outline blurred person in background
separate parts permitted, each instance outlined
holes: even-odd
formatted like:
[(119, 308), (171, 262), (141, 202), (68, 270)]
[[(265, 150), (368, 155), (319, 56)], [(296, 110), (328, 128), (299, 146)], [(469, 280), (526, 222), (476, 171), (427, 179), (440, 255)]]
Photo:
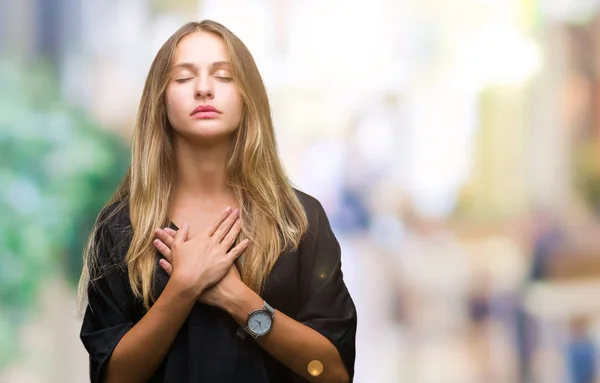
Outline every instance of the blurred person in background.
[(590, 335), (590, 330), (589, 326), (590, 318), (583, 317), (573, 319), (570, 324), (570, 338), (567, 345), (566, 356), (568, 370), (573, 383), (595, 383), (597, 378), (596, 368), (597, 353), (596, 346), (593, 339)]
[(208, 381), (231, 382), (347, 382), (353, 380), (357, 313), (342, 276), (339, 246), (320, 201), (291, 187), (279, 160), (265, 87), (254, 61), (246, 46), (223, 25), (207, 20), (200, 23), (188, 23), (171, 36), (158, 53), (150, 69), (141, 100), (132, 146), (132, 164), (120, 187), (100, 213), (86, 248), (80, 286), (80, 302), (84, 316), (80, 337), (90, 356), (91, 382), (193, 382)]

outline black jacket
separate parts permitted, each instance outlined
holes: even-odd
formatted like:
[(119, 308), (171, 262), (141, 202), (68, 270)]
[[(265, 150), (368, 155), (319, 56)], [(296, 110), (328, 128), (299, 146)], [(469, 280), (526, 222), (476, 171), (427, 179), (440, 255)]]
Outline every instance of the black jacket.
[[(333, 233), (321, 204), (314, 198), (301, 192), (297, 192), (307, 214), (309, 227), (297, 251), (290, 251), (281, 255), (267, 279), (260, 296), (277, 310), (314, 329), (330, 340), (338, 349), (351, 378), (354, 374), (357, 313), (344, 281), (341, 269), (340, 246)], [(296, 383), (305, 381), (267, 353), (250, 337), (243, 340), (236, 336), (237, 324), (225, 311), (197, 302), (181, 328), (164, 360), (150, 381), (175, 383), (194, 382), (217, 382)], [(100, 273), (92, 276), (88, 290), (89, 302), (81, 329), (81, 339), (90, 356), (90, 377), (92, 383), (101, 382), (108, 359), (121, 338), (143, 317), (146, 311), (139, 299), (134, 298), (130, 288), (124, 259), (131, 240), (131, 231), (128, 209), (124, 207), (98, 229)], [(154, 283), (156, 296), (160, 295), (169, 277), (157, 263), (161, 256), (157, 253)]]

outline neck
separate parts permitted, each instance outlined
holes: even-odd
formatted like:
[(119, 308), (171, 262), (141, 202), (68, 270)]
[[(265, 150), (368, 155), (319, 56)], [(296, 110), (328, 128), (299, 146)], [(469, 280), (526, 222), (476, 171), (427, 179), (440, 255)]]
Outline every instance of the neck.
[(217, 197), (217, 196), (230, 193), (229, 187), (226, 184), (226, 163), (230, 151), (231, 143), (230, 139), (210, 145), (200, 145), (181, 139), (176, 138), (175, 145), (176, 166), (175, 195), (182, 197)]

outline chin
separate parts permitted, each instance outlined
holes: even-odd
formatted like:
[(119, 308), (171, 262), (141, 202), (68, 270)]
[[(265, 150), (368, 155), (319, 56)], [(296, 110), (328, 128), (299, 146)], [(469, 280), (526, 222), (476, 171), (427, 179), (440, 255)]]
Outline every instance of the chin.
[(231, 138), (237, 129), (237, 128), (232, 129), (227, 127), (224, 127), (220, 124), (196, 124), (185, 132), (184, 136), (189, 139), (196, 141), (208, 142), (219, 141), (226, 139)]

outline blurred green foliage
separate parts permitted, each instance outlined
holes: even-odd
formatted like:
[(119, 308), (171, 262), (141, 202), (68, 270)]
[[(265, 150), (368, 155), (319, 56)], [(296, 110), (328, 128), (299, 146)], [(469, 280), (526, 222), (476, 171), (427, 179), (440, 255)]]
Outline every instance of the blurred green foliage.
[(130, 160), (128, 146), (117, 137), (101, 129), (80, 110), (69, 105), (61, 98), (59, 84), (52, 68), (43, 64), (0, 59), (0, 367), (19, 355), (18, 327), (35, 313), (35, 298), (48, 275), (66, 275), (74, 288), (81, 270), (81, 252), (96, 216), (123, 177)]

